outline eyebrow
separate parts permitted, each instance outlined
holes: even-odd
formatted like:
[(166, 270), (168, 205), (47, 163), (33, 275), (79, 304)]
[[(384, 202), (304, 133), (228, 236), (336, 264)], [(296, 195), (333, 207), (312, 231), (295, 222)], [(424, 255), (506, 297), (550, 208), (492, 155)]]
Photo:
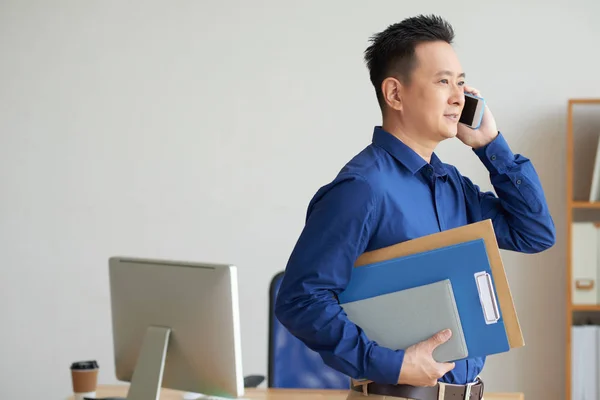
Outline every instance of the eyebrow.
[[(444, 70), (443, 71), (439, 71), (439, 72), (434, 75), (436, 76), (451, 76), (455, 75), (450, 71)], [(465, 78), (466, 76), (467, 75), (463, 72), (458, 75), (459, 78)]]

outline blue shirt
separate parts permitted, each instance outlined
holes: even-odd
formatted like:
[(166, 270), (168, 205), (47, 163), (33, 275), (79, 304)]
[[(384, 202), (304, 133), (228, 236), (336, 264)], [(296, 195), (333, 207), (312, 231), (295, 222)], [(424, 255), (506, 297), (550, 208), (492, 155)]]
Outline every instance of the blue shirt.
[[(278, 295), (275, 310), (276, 316), (290, 332), (322, 356), (325, 363), (355, 379), (365, 378), (380, 383), (397, 384), (405, 351), (382, 347), (370, 340), (361, 329), (349, 320), (333, 294), (338, 295), (347, 286), (355, 260), (363, 253), (412, 239), (486, 219), (492, 220), (500, 248), (526, 253), (541, 252), (555, 243), (555, 229), (538, 176), (530, 160), (523, 156), (513, 154), (501, 133), (490, 143), (474, 151), (489, 172), (497, 196), (490, 192), (482, 192), (469, 178), (462, 176), (456, 168), (441, 161), (434, 153), (429, 163), (398, 139), (380, 127), (375, 127), (372, 143), (346, 164), (333, 181), (319, 189), (309, 204), (304, 228), (289, 259)], [(455, 368), (439, 380), (462, 384), (474, 381), (484, 366), (485, 358), (474, 358), (456, 362)]]

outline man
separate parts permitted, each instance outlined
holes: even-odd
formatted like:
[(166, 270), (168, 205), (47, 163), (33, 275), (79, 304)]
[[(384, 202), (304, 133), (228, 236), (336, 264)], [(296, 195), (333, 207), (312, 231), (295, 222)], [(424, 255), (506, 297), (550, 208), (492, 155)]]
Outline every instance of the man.
[[(466, 92), (481, 95), (477, 90), (465, 85), (465, 76), (452, 46), (454, 35), (451, 25), (436, 16), (417, 16), (393, 25), (374, 36), (364, 55), (382, 112), (383, 125), (375, 127), (371, 144), (349, 161), (332, 182), (319, 189), (309, 205), (305, 226), (289, 260), (276, 304), (276, 316), (289, 331), (322, 356), (326, 364), (356, 379), (364, 378), (375, 382), (366, 388), (374, 398), (395, 398), (437, 399), (441, 382), (459, 386), (461, 396), (469, 391), (480, 399), (483, 388), (478, 376), (486, 360), (477, 358), (451, 363), (438, 363), (432, 357), (432, 350), (450, 338), (451, 332), (444, 331), (403, 351), (385, 348), (370, 340), (361, 329), (348, 319), (334, 296), (345, 290), (355, 261), (360, 254), (425, 235), (491, 218), (500, 248), (534, 254), (550, 247), (555, 243), (555, 229), (538, 176), (530, 160), (512, 152), (496, 125), (490, 110), (486, 108), (480, 129), (474, 130), (458, 124)], [(456, 137), (471, 149), (488, 170), (497, 196), (490, 192), (483, 192), (453, 166), (443, 163), (433, 151), (441, 141)], [(354, 388), (349, 397), (362, 397), (361, 388)]]

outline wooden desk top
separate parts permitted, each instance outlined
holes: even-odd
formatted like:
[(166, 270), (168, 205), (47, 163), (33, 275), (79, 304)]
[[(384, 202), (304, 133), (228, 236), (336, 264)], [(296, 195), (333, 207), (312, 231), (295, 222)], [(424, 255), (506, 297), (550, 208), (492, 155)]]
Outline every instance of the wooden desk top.
[[(245, 394), (241, 399), (264, 400), (319, 400), (323, 399), (334, 400), (345, 400), (348, 394), (347, 390), (324, 390), (302, 389), (249, 389), (245, 390)], [(97, 398), (113, 396), (120, 397), (126, 396), (128, 385), (99, 385), (97, 392)], [(484, 393), (484, 400), (524, 400), (523, 393)], [(176, 391), (168, 389), (163, 389), (161, 395), (160, 400), (182, 400), (185, 392)], [(73, 400), (73, 396), (68, 399)]]
[[(247, 388), (243, 397), (238, 399), (267, 400), (319, 400), (323, 399), (338, 400), (345, 400), (349, 391), (343, 390), (324, 390), (302, 389), (271, 389)], [(128, 384), (120, 385), (99, 385), (96, 394), (96, 398), (108, 397), (112, 396), (117, 397), (125, 397), (127, 393)], [(182, 400), (185, 392), (177, 391), (169, 389), (162, 389), (161, 393), (160, 400)], [(74, 400), (72, 395), (68, 400)], [(203, 399), (200, 396), (199, 400)]]

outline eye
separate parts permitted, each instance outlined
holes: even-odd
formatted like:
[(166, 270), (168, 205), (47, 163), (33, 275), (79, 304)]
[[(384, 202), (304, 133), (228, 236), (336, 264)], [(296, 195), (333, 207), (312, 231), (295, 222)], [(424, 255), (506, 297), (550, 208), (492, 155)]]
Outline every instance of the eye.
[(445, 84), (448, 84), (448, 80), (447, 79), (443, 79), (438, 82)]
[(462, 81), (460, 83), (459, 81), (459, 86), (463, 86), (466, 84), (464, 83), (466, 82)]

